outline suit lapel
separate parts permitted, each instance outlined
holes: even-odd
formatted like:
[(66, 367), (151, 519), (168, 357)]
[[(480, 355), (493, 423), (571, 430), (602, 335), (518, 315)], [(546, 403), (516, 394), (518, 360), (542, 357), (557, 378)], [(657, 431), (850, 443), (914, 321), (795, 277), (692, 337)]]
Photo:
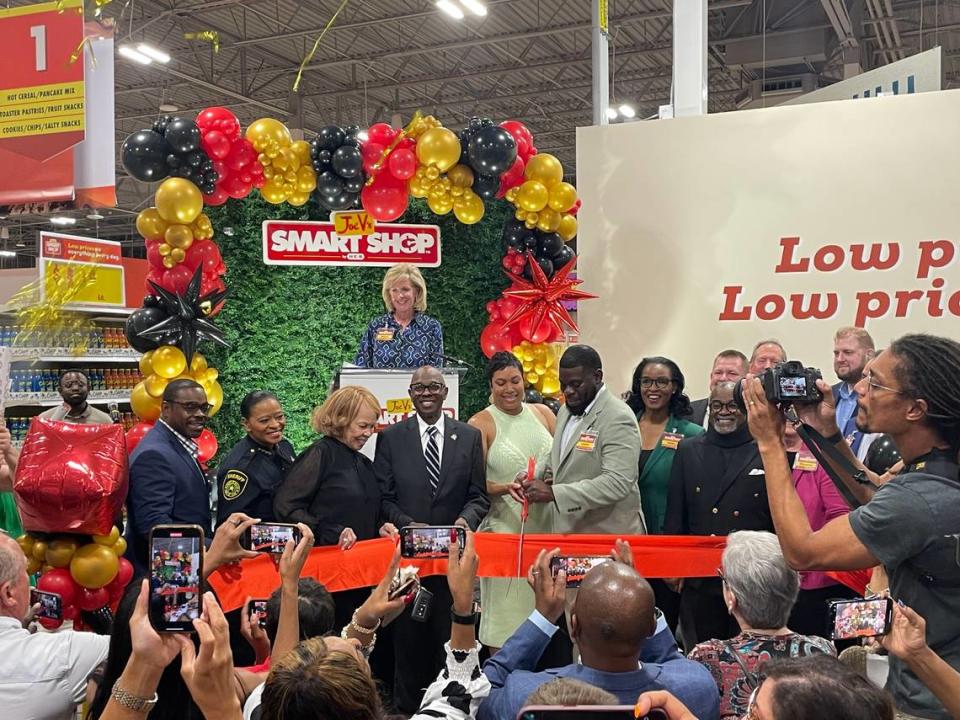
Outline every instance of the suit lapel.
[(740, 461), (728, 466), (727, 470), (718, 483), (713, 505), (716, 506), (725, 494), (735, 482), (754, 461), (758, 456), (758, 451), (756, 445), (752, 445), (753, 451)]
[(454, 453), (458, 451), (459, 435), (453, 419), (449, 417), (444, 417), (444, 440), (442, 452), (440, 472), (437, 492), (434, 497), (438, 496), (446, 478), (453, 459)]
[(425, 459), (419, 431), (419, 425), (416, 414), (406, 421), (407, 426), (409, 454), (410, 460), (414, 466), (416, 476), (422, 478), (423, 485), (429, 493), (429, 482), (427, 478), (427, 472)]
[(193, 458), (172, 431), (161, 425), (166, 434), (168, 442), (183, 462), (187, 464), (191, 469), (193, 475), (205, 483), (206, 480), (202, 471), (199, 466), (198, 461)]

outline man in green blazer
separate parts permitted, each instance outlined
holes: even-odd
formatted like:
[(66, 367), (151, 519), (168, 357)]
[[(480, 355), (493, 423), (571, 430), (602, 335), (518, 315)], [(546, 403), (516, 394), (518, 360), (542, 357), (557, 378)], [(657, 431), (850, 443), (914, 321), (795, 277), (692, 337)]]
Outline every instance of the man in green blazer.
[(573, 345), (561, 357), (559, 375), (565, 404), (559, 412), (551, 453), (552, 483), (539, 472), (537, 478), (523, 480), (522, 487), (528, 501), (551, 503), (555, 509), (553, 516), (553, 532), (563, 534), (613, 534), (630, 535), (646, 533), (637, 483), (640, 438), (635, 416), (628, 406), (604, 386), (601, 359), (595, 349), (585, 345)]

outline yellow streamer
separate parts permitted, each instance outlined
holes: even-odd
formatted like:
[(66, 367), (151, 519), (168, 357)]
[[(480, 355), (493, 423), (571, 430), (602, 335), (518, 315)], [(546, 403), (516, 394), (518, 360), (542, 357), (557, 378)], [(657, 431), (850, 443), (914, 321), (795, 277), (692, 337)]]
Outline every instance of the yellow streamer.
[(292, 88), (294, 92), (298, 91), (303, 72), (306, 66), (312, 61), (325, 34), (333, 24), (340, 13), (350, 0), (342, 0), (339, 7), (316, 40), (311, 50), (300, 65), (295, 81)]
[(217, 31), (207, 30), (206, 31), (192, 32), (184, 33), (183, 37), (188, 40), (198, 40), (210, 42), (212, 45), (214, 54), (218, 54), (220, 49), (220, 41), (219, 34)]
[(99, 18), (101, 15), (103, 7), (111, 3), (114, 0), (95, 0), (95, 9), (93, 15), (95, 18)]
[(93, 48), (91, 36), (86, 36), (78, 45), (75, 50), (71, 53), (68, 63), (69, 66), (77, 62), (83, 55), (85, 48), (90, 50), (91, 58), (91, 64), (94, 69), (98, 66)]
[(384, 149), (379, 159), (371, 167), (372, 171), (366, 182), (366, 186), (374, 183), (376, 173), (380, 170), (387, 160), (389, 156), (406, 136), (411, 133), (423, 117), (421, 111), (417, 109), (407, 126), (399, 131), (389, 146)]
[(74, 354), (82, 354), (86, 351), (90, 332), (94, 325), (88, 314), (65, 310), (64, 306), (73, 301), (82, 290), (95, 282), (95, 267), (79, 265), (73, 268), (67, 276), (54, 277), (48, 276), (24, 286), (9, 300), (9, 305), (16, 310), (17, 318), (20, 327), (14, 346), (32, 347), (41, 346), (44, 337), (49, 337), (52, 332), (60, 335), (59, 344), (69, 347)]

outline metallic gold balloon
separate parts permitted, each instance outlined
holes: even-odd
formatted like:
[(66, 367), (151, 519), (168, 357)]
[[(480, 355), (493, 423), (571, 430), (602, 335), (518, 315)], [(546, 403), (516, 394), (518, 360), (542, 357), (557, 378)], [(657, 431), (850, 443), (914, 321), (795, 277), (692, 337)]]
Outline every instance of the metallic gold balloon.
[[(516, 202), (519, 207), (530, 212), (538, 212), (546, 207), (549, 197), (548, 187), (538, 180), (532, 179), (525, 182), (520, 186), (516, 198)], [(539, 157), (538, 155), (531, 159)]]
[(218, 382), (213, 381), (210, 386), (209, 390), (206, 391), (207, 398), (207, 402), (212, 406), (209, 412), (210, 417), (214, 416), (219, 410), (223, 403), (224, 397), (222, 388)]
[(27, 558), (31, 558), (32, 554), (33, 546), (35, 542), (34, 538), (28, 534), (24, 533), (16, 538), (16, 541)]
[(152, 207), (140, 212), (137, 217), (136, 224), (136, 229), (141, 236), (147, 239), (157, 239), (163, 237), (167, 224), (160, 216), (157, 208)]
[(295, 207), (299, 207), (307, 203), (310, 197), (309, 193), (294, 192), (288, 195), (287, 199), (287, 203)]
[(537, 226), (537, 221), (534, 213), (534, 217), (532, 219), (528, 216), (527, 220), (525, 220), (525, 227), (530, 230), (534, 230)]
[(551, 372), (543, 376), (541, 383), (541, 393), (545, 395), (552, 396), (558, 394), (560, 391), (559, 377)]
[(425, 198), (428, 194), (427, 190), (424, 186), (420, 177), (414, 176), (408, 181), (408, 190), (411, 196), (417, 198)]
[(559, 160), (554, 156), (548, 153), (540, 153), (530, 158), (525, 166), (524, 177), (528, 180), (536, 180), (541, 182), (548, 187), (550, 187), (563, 181), (563, 167)]
[(453, 208), (453, 200), (450, 195), (437, 193), (439, 194), (432, 194), (427, 198), (427, 203), (431, 211), (438, 215), (445, 215), (451, 212)]
[(74, 555), (70, 563), (70, 573), (74, 580), (83, 587), (90, 589), (96, 589), (107, 585), (116, 577), (119, 567), (119, 561), (115, 552), (109, 547), (94, 543), (90, 543), (79, 548)]
[(557, 231), (565, 242), (569, 242), (571, 240), (577, 235), (578, 227), (578, 223), (577, 218), (569, 214), (564, 214), (561, 217)]
[(441, 172), (445, 172), (454, 166), (459, 160), (461, 153), (460, 143), (457, 134), (446, 128), (438, 127), (425, 131), (416, 142), (416, 155), (421, 164), (435, 167)]
[(299, 140), (292, 143), (291, 150), (301, 166), (305, 165), (312, 168), (311, 148), (310, 143), (304, 140)]
[(212, 368), (208, 367), (203, 373), (203, 381), (210, 383), (217, 381), (219, 376), (219, 372), (216, 368)]
[(151, 363), (154, 352), (152, 349), (140, 357), (139, 364), (138, 362), (140, 373), (145, 376), (150, 374), (153, 372)]
[(171, 269), (177, 265), (177, 262), (171, 256), (163, 257), (162, 263), (165, 268)]
[(167, 378), (174, 378), (183, 373), (187, 366), (186, 359), (182, 351), (177, 347), (169, 345), (165, 345), (156, 349), (151, 363), (154, 373)]
[(95, 543), (108, 546), (112, 546), (116, 543), (120, 536), (119, 528), (113, 526), (110, 533), (105, 535), (93, 535), (92, 539)]
[(170, 379), (156, 374), (150, 374), (144, 378), (143, 383), (147, 393), (154, 398), (161, 398), (162, 395)]
[(450, 180), (453, 186), (457, 186), (467, 188), (472, 186), (474, 179), (474, 174), (472, 170), (468, 165), (458, 164), (448, 171), (447, 176)]
[(549, 198), (548, 203), (550, 208), (559, 213), (563, 213), (569, 211), (575, 204), (577, 200), (577, 192), (573, 185), (565, 182), (560, 182), (549, 188)]
[(208, 369), (208, 363), (203, 355), (195, 352), (190, 363), (190, 372), (195, 375), (205, 371)]
[(184, 261), (185, 257), (185, 251), (180, 248), (174, 248), (171, 252), (169, 258), (175, 263), (180, 263)]
[(426, 168), (425, 175), (426, 178), (431, 181), (434, 181), (438, 179), (440, 174), (440, 170), (436, 167), (431, 166)]
[(271, 118), (262, 118), (248, 126), (245, 136), (252, 144), (259, 154), (271, 151), (275, 152), (284, 147), (290, 147), (292, 139), (288, 128), (278, 120)]
[(32, 557), (39, 562), (45, 562), (45, 555), (47, 548), (47, 541), (38, 540), (34, 542), (32, 549)]
[(550, 233), (554, 232), (558, 229), (561, 219), (560, 213), (548, 207), (538, 213), (537, 228), (544, 232)]
[(111, 550), (116, 554), (118, 558), (123, 556), (125, 554), (127, 547), (127, 542), (124, 537), (121, 536), (111, 547)]
[(517, 220), (524, 221), (527, 216), (527, 211), (522, 209), (518, 208), (515, 213), (515, 217)]
[(201, 214), (203, 207), (203, 197), (199, 189), (191, 182), (183, 178), (172, 177), (163, 181), (157, 190), (155, 196), (155, 204), (160, 217), (170, 223), (190, 224)]
[(272, 160), (271, 163), (274, 168), (281, 171), (285, 171), (290, 168), (295, 167), (296, 157), (291, 148), (281, 148), (277, 154)]
[(158, 251), (161, 256), (165, 257), (169, 256), (172, 250), (171, 246), (165, 242), (162, 242), (158, 247)]
[(468, 189), (463, 187), (455, 186), (450, 189), (450, 194), (453, 198), (458, 199), (463, 197), (465, 192)]
[(41, 568), (41, 562), (31, 558), (27, 564), (26, 571), (28, 575), (33, 575), (38, 572)]
[(260, 190), (261, 195), (266, 202), (273, 204), (281, 204), (286, 198), (288, 194), (282, 182), (277, 183), (275, 178), (266, 183)]
[(466, 225), (471, 225), (480, 221), (484, 217), (485, 207), (483, 201), (476, 193), (468, 190), (465, 194), (454, 203), (454, 214), (460, 222)]
[(189, 226), (180, 224), (173, 224), (168, 227), (164, 235), (165, 242), (173, 248), (178, 248), (182, 250), (188, 249), (192, 244), (194, 240), (192, 231)]
[(311, 164), (307, 163), (300, 166), (297, 172), (297, 191), (300, 193), (312, 193), (316, 188), (316, 175)]
[(78, 540), (71, 538), (57, 538), (48, 543), (45, 555), (45, 562), (50, 565), (56, 568), (60, 568), (67, 567), (70, 563), (71, 559), (79, 546)]
[(159, 418), (161, 409), (161, 403), (160, 399), (152, 396), (146, 391), (145, 384), (142, 380), (131, 390), (130, 401), (131, 407), (134, 413), (144, 422), (154, 422)]

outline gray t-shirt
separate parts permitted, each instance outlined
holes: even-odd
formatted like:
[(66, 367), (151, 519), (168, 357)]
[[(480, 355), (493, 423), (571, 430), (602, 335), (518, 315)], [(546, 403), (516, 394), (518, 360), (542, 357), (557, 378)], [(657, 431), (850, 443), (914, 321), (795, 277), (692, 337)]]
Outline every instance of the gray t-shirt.
[[(926, 619), (927, 644), (951, 666), (960, 672), (960, 480), (943, 478), (919, 472), (911, 472), (897, 476), (878, 490), (870, 502), (848, 514), (852, 530), (863, 544), (889, 571), (891, 597), (905, 603)], [(947, 720), (951, 717), (933, 695), (901, 661), (891, 656), (887, 688), (892, 694), (899, 709), (918, 717)]]

